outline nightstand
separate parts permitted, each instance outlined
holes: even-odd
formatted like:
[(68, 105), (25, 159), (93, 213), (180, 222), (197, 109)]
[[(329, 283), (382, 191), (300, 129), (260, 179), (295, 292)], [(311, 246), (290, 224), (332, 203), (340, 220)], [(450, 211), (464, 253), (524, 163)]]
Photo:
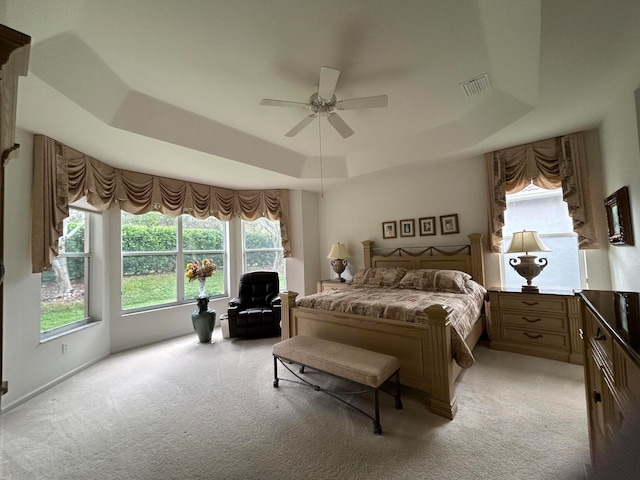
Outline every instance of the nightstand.
[(491, 314), (490, 329), (491, 339), (490, 348), (536, 356), (578, 364), (583, 364), (582, 343), (579, 334), (581, 328), (580, 299), (571, 291), (542, 291), (538, 293), (523, 293), (518, 290), (495, 288), (489, 289), (490, 309)]
[(321, 280), (317, 282), (317, 292), (323, 292), (341, 289), (346, 287), (350, 284), (346, 282), (341, 282), (338, 280)]

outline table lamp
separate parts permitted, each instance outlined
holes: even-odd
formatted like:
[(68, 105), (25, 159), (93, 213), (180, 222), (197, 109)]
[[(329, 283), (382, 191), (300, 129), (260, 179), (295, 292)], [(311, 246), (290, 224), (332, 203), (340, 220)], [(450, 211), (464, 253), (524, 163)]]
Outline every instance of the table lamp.
[(548, 263), (546, 258), (537, 259), (536, 255), (529, 255), (529, 252), (549, 252), (551, 251), (541, 240), (536, 231), (528, 231), (524, 230), (521, 232), (514, 232), (512, 241), (510, 246), (506, 253), (519, 253), (524, 252), (524, 255), (519, 256), (518, 259), (514, 258), (509, 259), (509, 263), (517, 273), (526, 279), (527, 285), (522, 285), (522, 292), (526, 292), (537, 293), (539, 290), (537, 286), (532, 285), (532, 279), (539, 275)]
[(350, 255), (347, 250), (345, 245), (338, 242), (337, 244), (333, 244), (327, 258), (332, 259), (331, 264), (334, 270), (338, 275), (337, 279), (341, 282), (345, 282), (341, 275), (344, 271), (347, 265), (347, 258), (350, 258)]

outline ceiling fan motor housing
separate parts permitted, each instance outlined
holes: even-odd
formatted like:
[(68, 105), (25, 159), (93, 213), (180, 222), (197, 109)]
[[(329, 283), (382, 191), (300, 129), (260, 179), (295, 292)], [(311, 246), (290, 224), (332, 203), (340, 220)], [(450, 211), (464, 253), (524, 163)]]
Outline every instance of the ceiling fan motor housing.
[(320, 98), (317, 92), (310, 96), (309, 101), (312, 110), (315, 114), (319, 114), (325, 116), (331, 112), (335, 109), (336, 101), (336, 97), (337, 96), (333, 95), (331, 100), (327, 100)]

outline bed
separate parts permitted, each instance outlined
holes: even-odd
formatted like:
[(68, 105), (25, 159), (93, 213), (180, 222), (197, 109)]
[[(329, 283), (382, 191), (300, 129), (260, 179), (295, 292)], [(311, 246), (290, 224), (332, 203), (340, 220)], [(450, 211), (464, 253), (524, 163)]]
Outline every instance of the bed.
[[(418, 312), (414, 312), (413, 320), (393, 318), (381, 318), (371, 310), (365, 308), (355, 309), (366, 315), (353, 313), (354, 309), (336, 310), (327, 310), (322, 307), (330, 304), (341, 295), (346, 296), (351, 294), (350, 289), (360, 287), (356, 285), (339, 290), (306, 296), (299, 299), (296, 292), (284, 292), (280, 294), (282, 301), (282, 339), (303, 335), (326, 339), (395, 356), (400, 360), (402, 384), (428, 393), (428, 408), (434, 413), (450, 419), (454, 418), (458, 407), (453, 384), (461, 371), (473, 363), (472, 351), (481, 336), (485, 326), (484, 309), (479, 309), (472, 324), (461, 334), (455, 326), (458, 314), (446, 297), (438, 297), (443, 303), (434, 303)], [(464, 278), (471, 278), (484, 290), (484, 267), (482, 249), (482, 235), (476, 233), (468, 236), (470, 243), (466, 245), (386, 249), (374, 247), (374, 241), (363, 241), (364, 272), (378, 269), (414, 271), (419, 270), (453, 270), (467, 274)], [(392, 287), (387, 289), (407, 293), (405, 289)], [(354, 282), (362, 272), (354, 276)], [(465, 349), (471, 356), (465, 356)]]

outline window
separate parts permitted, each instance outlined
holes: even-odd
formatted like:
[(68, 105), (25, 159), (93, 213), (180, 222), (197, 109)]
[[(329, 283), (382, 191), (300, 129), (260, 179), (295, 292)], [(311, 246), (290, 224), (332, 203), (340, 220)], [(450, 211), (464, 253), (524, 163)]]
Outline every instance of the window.
[(73, 208), (69, 208), (69, 217), (63, 221), (63, 235), (59, 240), (59, 254), (52, 263), (52, 270), (41, 273), (41, 334), (46, 337), (56, 335), (72, 329), (89, 321), (88, 315), (89, 307), (88, 303), (90, 279), (90, 234), (89, 221), (92, 214)]
[(243, 256), (243, 272), (264, 271), (278, 271), (281, 290), (286, 290), (286, 274), (280, 227), (280, 221), (271, 221), (264, 217), (252, 222), (242, 220)]
[[(547, 258), (548, 264), (538, 277), (534, 278), (533, 284), (541, 288), (552, 289), (581, 289), (584, 285), (584, 272), (580, 269), (584, 262), (578, 248), (577, 236), (573, 231), (572, 220), (568, 214), (567, 204), (563, 200), (561, 189), (546, 190), (531, 184), (517, 194), (506, 194), (507, 206), (504, 217), (505, 221), (503, 229), (503, 252), (507, 252), (514, 231), (535, 230), (551, 252), (532, 253), (537, 256)], [(523, 254), (502, 254), (503, 261), (502, 265), (506, 287), (519, 288), (526, 282), (509, 264), (509, 259)]]
[(129, 311), (146, 309), (189, 301), (198, 296), (198, 287), (196, 282), (188, 282), (184, 275), (186, 264), (195, 260), (202, 261), (203, 257), (212, 259), (217, 267), (216, 273), (207, 280), (207, 294), (211, 296), (225, 295), (226, 280), (225, 263), (226, 251), (226, 223), (212, 217), (202, 220), (186, 215), (170, 218), (156, 212), (138, 215), (121, 212), (122, 252), (122, 310)]

